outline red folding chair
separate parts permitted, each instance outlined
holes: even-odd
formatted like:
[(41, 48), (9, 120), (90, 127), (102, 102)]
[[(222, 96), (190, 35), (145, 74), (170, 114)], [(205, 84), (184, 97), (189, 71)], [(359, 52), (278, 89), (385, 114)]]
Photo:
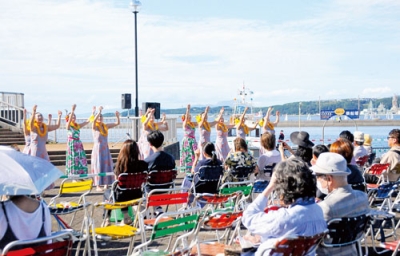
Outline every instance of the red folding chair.
[(326, 231), (316, 235), (312, 236), (293, 236), (283, 237), (279, 239), (272, 248), (262, 248), (262, 244), (260, 246), (262, 249), (261, 255), (265, 256), (270, 255), (274, 255), (289, 256), (296, 255), (300, 256), (305, 255), (310, 255), (315, 251), (317, 247), (325, 236), (329, 230)]
[[(71, 251), (73, 243), (73, 236), (71, 231), (62, 230), (55, 233), (49, 236), (34, 239), (26, 240), (20, 240), (14, 241), (10, 243), (5, 246), (1, 255), (4, 256), (34, 256), (38, 255), (49, 256), (67, 256), (71, 255)], [(48, 243), (49, 240), (52, 243)]]

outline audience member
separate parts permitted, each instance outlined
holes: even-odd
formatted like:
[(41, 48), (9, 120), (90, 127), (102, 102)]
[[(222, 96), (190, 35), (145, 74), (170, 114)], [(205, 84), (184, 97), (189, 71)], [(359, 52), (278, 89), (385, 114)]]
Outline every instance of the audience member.
[(346, 130), (342, 131), (339, 135), (339, 138), (347, 139), (348, 140), (352, 143), (354, 143), (354, 136), (350, 131)]
[(349, 183), (351, 185), (353, 189), (359, 190), (365, 192), (366, 190), (364, 182), (364, 179), (357, 165), (352, 164), (351, 161), (353, 157), (353, 153), (354, 151), (353, 146), (350, 141), (349, 141), (345, 139), (340, 139), (331, 144), (330, 151), (330, 152), (335, 153), (342, 155), (345, 159), (347, 163), (347, 165), (348, 169), (352, 172), (347, 176), (348, 185)]
[[(116, 180), (121, 173), (139, 173), (147, 171), (148, 167), (148, 164), (142, 160), (139, 160), (140, 158), (139, 146), (135, 141), (131, 140), (125, 140), (120, 150), (114, 170), (115, 178)], [(114, 202), (120, 202), (127, 201), (143, 197), (142, 196), (142, 190), (120, 190), (114, 186)], [(124, 216), (124, 223), (128, 225), (132, 223), (132, 219), (128, 214), (128, 210), (129, 209), (125, 208), (121, 210)], [(112, 201), (111, 197), (111, 189), (106, 189), (104, 193), (104, 199), (107, 201)], [(107, 216), (108, 216), (105, 222), (105, 226), (108, 226), (110, 223), (109, 218), (111, 211), (106, 211)]]
[(364, 134), (364, 148), (367, 150), (368, 154), (372, 154), (373, 153), (372, 142), (373, 139), (371, 135), (368, 134)]
[(313, 151), (313, 157), (311, 161), (311, 163), (313, 166), (321, 153), (329, 152), (329, 151), (328, 147), (322, 144), (317, 144), (319, 145), (314, 146)]
[(1, 204), (0, 211), (0, 252), (9, 243), (18, 240), (34, 239), (51, 235), (51, 220), (50, 211), (43, 201), (39, 201), (27, 196), (10, 196), (9, 200), (0, 203)]
[(357, 132), (354, 132), (354, 148), (353, 155), (355, 159), (356, 160), (368, 154), (367, 150), (365, 149), (363, 145), (364, 143), (364, 133), (359, 131), (355, 131)]
[[(265, 190), (244, 211), (242, 221), (244, 225), (253, 235), (250, 239), (255, 242), (262, 242), (257, 252), (269, 247), (275, 243), (277, 238), (290, 234), (292, 235), (313, 236), (326, 230), (326, 225), (321, 208), (315, 203), (316, 181), (315, 177), (304, 162), (294, 158), (278, 163), (275, 168), (271, 181)], [(268, 197), (275, 189), (281, 202), (285, 206), (275, 211), (263, 212), (268, 203)]]
[[(347, 177), (351, 172), (347, 167), (347, 163), (345, 158), (339, 154), (328, 152), (320, 155), (315, 165), (311, 168), (316, 176), (317, 180), (317, 187), (323, 192), (327, 194), (326, 198), (318, 204), (322, 210), (326, 221), (336, 218), (349, 217), (354, 217), (369, 213), (369, 204), (367, 194), (361, 191), (353, 190), (347, 181)], [(357, 251), (355, 245), (353, 245), (337, 248), (332, 248), (318, 247), (317, 252), (318, 255), (357, 255)]]
[(226, 171), (223, 178), (222, 182), (231, 181), (233, 181), (233, 178), (231, 174), (232, 170), (237, 169), (235, 168), (245, 167), (254, 168), (256, 165), (256, 161), (248, 152), (248, 148), (246, 142), (243, 138), (239, 137), (237, 137), (234, 141), (234, 147), (235, 151), (230, 153), (229, 154), (226, 159), (224, 163), (225, 169)]
[(269, 132), (264, 132), (261, 137), (261, 145), (264, 149), (264, 153), (261, 155), (259, 157), (255, 171), (257, 175), (257, 180), (265, 180), (269, 181), (271, 177), (274, 166), (278, 163), (282, 161), (280, 153), (275, 149), (276, 145), (276, 140), (275, 135)]
[(303, 131), (298, 131), (300, 132), (295, 132), (291, 133), (290, 138), (291, 142), (296, 145), (298, 146), (295, 152), (294, 156), (290, 157), (295, 157), (303, 161), (309, 166), (311, 166), (311, 161), (313, 157), (312, 148), (315, 144), (309, 140), (309, 135), (307, 132)]

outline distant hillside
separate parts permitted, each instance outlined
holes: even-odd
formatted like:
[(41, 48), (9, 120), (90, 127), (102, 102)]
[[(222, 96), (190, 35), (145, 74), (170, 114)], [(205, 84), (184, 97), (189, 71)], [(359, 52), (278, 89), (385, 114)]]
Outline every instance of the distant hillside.
[[(337, 108), (352, 109), (357, 109), (362, 110), (368, 108), (369, 102), (372, 101), (373, 103), (373, 107), (376, 109), (381, 102), (388, 110), (392, 107), (392, 97), (386, 98), (369, 98), (332, 100), (314, 101), (307, 101), (301, 102), (301, 114), (315, 114), (319, 113), (319, 103), (322, 110), (333, 110)], [(295, 115), (299, 113), (299, 102), (294, 102), (281, 105), (273, 105), (274, 111), (280, 111), (281, 114)], [(179, 108), (177, 109), (162, 109), (160, 112), (168, 114), (184, 114), (187, 108)], [(191, 108), (191, 114), (197, 114), (203, 112), (205, 108), (203, 107), (195, 107)], [(261, 110), (264, 114), (270, 106), (265, 106), (263, 107), (253, 107), (253, 112), (257, 112)], [(216, 114), (220, 111), (221, 105), (216, 107), (210, 107), (209, 114)], [(233, 106), (224, 106), (226, 112), (231, 114)], [(128, 111), (124, 111), (120, 114), (123, 116), (127, 116)], [(130, 116), (134, 116), (134, 110), (130, 110)], [(112, 113), (108, 113), (112, 116), (115, 115)], [(105, 116), (109, 116), (106, 113)]]

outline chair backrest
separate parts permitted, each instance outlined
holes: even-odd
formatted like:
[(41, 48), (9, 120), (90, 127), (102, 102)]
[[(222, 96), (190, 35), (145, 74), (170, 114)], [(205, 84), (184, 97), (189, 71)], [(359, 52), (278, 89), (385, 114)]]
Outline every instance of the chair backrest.
[(368, 172), (370, 174), (379, 176), (380, 175), (385, 171), (388, 170), (388, 169), (390, 165), (389, 163), (382, 164), (378, 163), (373, 164), (369, 169)]
[(118, 180), (116, 185), (117, 189), (122, 190), (131, 190), (142, 189), (143, 183), (144, 185), (147, 181), (148, 177), (148, 173), (146, 172), (141, 172), (137, 173), (122, 173), (118, 176)]
[[(27, 240), (20, 240), (14, 241), (5, 246), (2, 253), (3, 256), (31, 256), (35, 255), (56, 256), (67, 256), (71, 255), (71, 251), (73, 243), (73, 236), (71, 231), (67, 231), (63, 230), (52, 234), (52, 235), (35, 239)], [(52, 243), (45, 243), (48, 241), (52, 241)]]
[(231, 170), (231, 174), (235, 179), (239, 181), (248, 180), (248, 178), (250, 175), (250, 174), (254, 172), (255, 166), (239, 166)]
[(67, 194), (82, 193), (87, 194), (91, 191), (93, 184), (93, 180), (91, 179), (72, 179), (68, 178), (63, 180), (60, 186), (59, 194)]
[(384, 183), (380, 185), (379, 185), (374, 196), (375, 199), (381, 199), (390, 198), (393, 193), (397, 190), (398, 186), (398, 183)]
[(241, 196), (241, 192), (235, 192), (231, 194), (210, 194), (206, 193), (202, 194), (198, 194), (196, 197), (196, 201), (197, 201), (204, 204), (209, 204), (214, 205), (223, 204), (233, 200), (236, 202), (237, 199)]
[(365, 155), (361, 157), (360, 156), (357, 160), (356, 158), (356, 162), (357, 166), (361, 167), (365, 167), (364, 166), (367, 162), (369, 158), (369, 155)]
[(144, 185), (147, 183), (148, 176), (148, 172), (141, 172), (137, 173), (123, 173), (119, 174), (118, 179), (112, 184), (111, 202), (120, 202), (127, 201), (138, 198), (142, 197)]
[(222, 184), (221, 188), (220, 189), (220, 194), (230, 194), (234, 193), (238, 191), (241, 191), (244, 196), (248, 196), (252, 193), (253, 185), (250, 183), (252, 182), (241, 181), (243, 182), (229, 182)]
[(351, 217), (336, 218), (327, 222), (329, 231), (325, 239), (322, 241), (321, 245), (325, 247), (341, 247), (346, 246), (357, 243), (363, 238), (367, 227), (369, 223), (370, 217), (367, 215), (359, 215), (361, 216)]
[(269, 181), (265, 180), (257, 180), (254, 182), (253, 189), (253, 193), (262, 193), (269, 184)]
[(189, 199), (189, 192), (182, 192), (178, 189), (153, 189), (148, 195), (146, 199), (146, 208), (153, 206), (153, 207), (170, 205), (187, 204)]
[(272, 174), (274, 169), (276, 165), (276, 163), (271, 163), (273, 164), (269, 164), (265, 165), (262, 171), (265, 177), (268, 178), (272, 177)]
[(154, 186), (173, 186), (175, 178), (177, 177), (177, 170), (154, 170), (149, 172), (148, 183), (149, 185)]
[(286, 256), (297, 255), (299, 256), (312, 254), (325, 236), (327, 231), (313, 236), (304, 236), (284, 237), (278, 240), (275, 245), (273, 249), (267, 255), (279, 255)]
[[(195, 175), (193, 179), (196, 182), (193, 187), (193, 191), (195, 194), (198, 193), (218, 193), (219, 184), (223, 174), (223, 167), (221, 166), (201, 166), (198, 171)], [(197, 176), (198, 178), (195, 177)]]

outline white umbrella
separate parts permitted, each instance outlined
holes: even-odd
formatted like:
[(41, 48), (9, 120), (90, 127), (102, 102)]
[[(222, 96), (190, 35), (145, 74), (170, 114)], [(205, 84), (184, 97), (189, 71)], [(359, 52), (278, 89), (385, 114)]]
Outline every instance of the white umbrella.
[(22, 195), (39, 194), (43, 191), (63, 174), (59, 169), (49, 162), (41, 158), (36, 157), (21, 153), (9, 147), (4, 146), (0, 146), (0, 195)]

